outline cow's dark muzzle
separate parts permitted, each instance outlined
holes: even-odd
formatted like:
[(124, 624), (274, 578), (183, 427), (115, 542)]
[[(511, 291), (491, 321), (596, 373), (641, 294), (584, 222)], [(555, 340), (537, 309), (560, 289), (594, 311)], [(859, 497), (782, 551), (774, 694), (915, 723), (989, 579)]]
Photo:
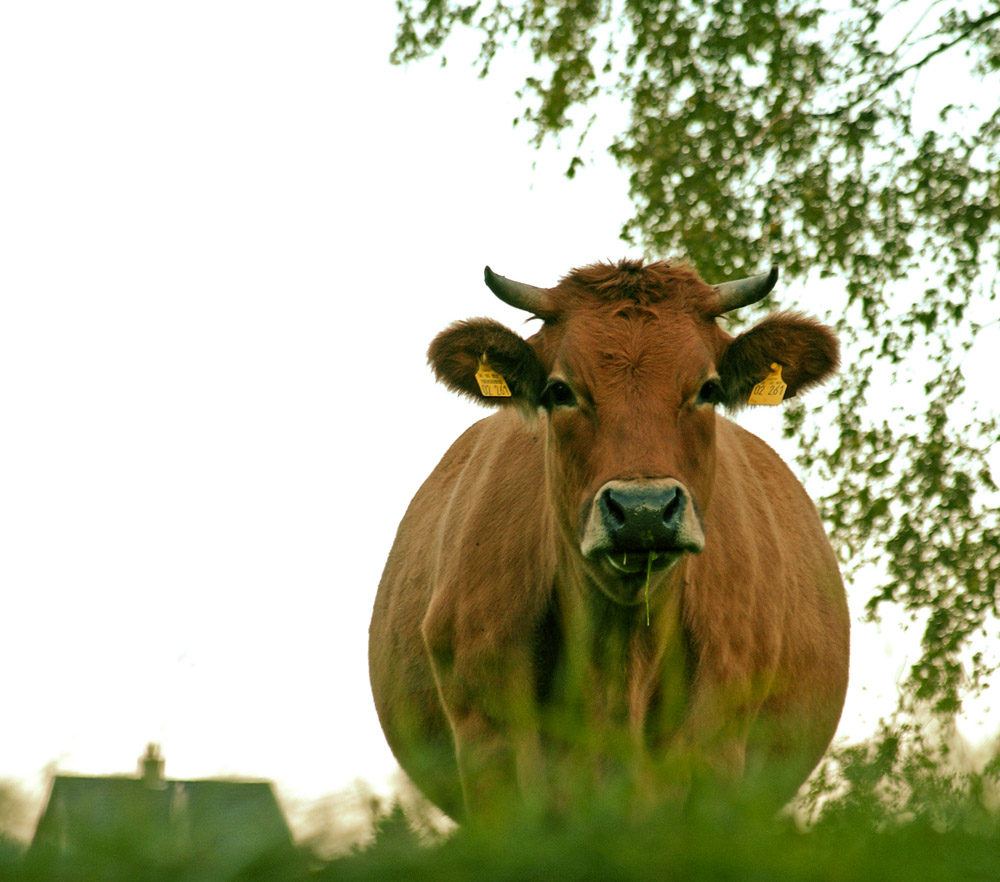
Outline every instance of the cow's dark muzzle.
[(614, 550), (629, 551), (651, 551), (674, 546), (687, 500), (680, 486), (663, 487), (639, 485), (634, 486), (622, 485), (606, 487), (601, 494), (598, 502), (600, 514)]
[(654, 565), (660, 557), (677, 555), (685, 551), (699, 552), (703, 549), (704, 539), (700, 521), (689, 494), (679, 481), (672, 479), (613, 480), (602, 486), (595, 497), (585, 529), (582, 547), (585, 556), (607, 555), (618, 569), (638, 564), (644, 565), (651, 554)]

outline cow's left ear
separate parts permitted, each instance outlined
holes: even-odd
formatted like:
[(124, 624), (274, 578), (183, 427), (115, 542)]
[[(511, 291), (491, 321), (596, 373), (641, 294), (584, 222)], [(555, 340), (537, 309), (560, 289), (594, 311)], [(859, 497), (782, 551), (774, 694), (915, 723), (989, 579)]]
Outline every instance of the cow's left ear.
[(724, 404), (733, 410), (747, 405), (751, 389), (769, 375), (773, 363), (781, 364), (783, 381), (788, 385), (783, 398), (788, 399), (827, 379), (839, 366), (839, 342), (831, 329), (812, 318), (796, 313), (778, 313), (767, 318), (733, 340), (722, 355), (718, 368), (725, 394)]
[[(438, 380), (451, 389), (487, 406), (520, 405), (533, 409), (538, 405), (547, 376), (529, 343), (504, 325), (487, 317), (454, 323), (435, 337), (428, 350), (428, 360)], [(485, 375), (482, 386), (476, 376), (484, 367), (492, 371), (493, 375)]]

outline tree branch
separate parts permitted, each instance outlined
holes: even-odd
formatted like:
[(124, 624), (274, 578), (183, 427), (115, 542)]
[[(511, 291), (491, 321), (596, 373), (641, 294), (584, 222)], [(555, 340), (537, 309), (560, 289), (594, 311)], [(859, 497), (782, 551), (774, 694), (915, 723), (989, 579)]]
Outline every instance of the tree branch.
[[(1000, 19), (1000, 9), (971, 22), (952, 39), (944, 41), (918, 60), (892, 71), (880, 79), (873, 82), (870, 87), (859, 94), (851, 101), (834, 110), (823, 113), (810, 114), (814, 119), (834, 119), (842, 116), (859, 105), (871, 99), (908, 73), (922, 68), (937, 56), (947, 51), (968, 38), (977, 31), (993, 22)], [(892, 54), (898, 54), (902, 45)]]

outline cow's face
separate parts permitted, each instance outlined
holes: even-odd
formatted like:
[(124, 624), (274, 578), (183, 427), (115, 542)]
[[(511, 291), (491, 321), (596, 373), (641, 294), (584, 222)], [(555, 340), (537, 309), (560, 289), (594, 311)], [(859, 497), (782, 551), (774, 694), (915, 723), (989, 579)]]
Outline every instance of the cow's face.
[(647, 572), (669, 569), (685, 552), (699, 552), (705, 546), (701, 515), (708, 507), (713, 482), (715, 411), (720, 381), (714, 356), (713, 327), (669, 306), (587, 302), (541, 332), (536, 352), (545, 353), (546, 383), (539, 401), (547, 426), (547, 481), (557, 520), (565, 538), (578, 549), (594, 581), (617, 601), (632, 602)]
[[(545, 299), (532, 309), (545, 320), (541, 330), (528, 341), (488, 319), (459, 323), (441, 333), (430, 346), (430, 361), (442, 382), (485, 403), (516, 405), (544, 420), (547, 435), (546, 470), (549, 498), (565, 544), (591, 581), (617, 603), (640, 603), (648, 573), (670, 570), (685, 553), (699, 553), (706, 543), (702, 519), (710, 504), (715, 474), (715, 425), (718, 406), (738, 407), (775, 362), (782, 365), (787, 397), (826, 377), (836, 366), (837, 342), (826, 328), (801, 316), (777, 314), (735, 339), (717, 327), (718, 295), (688, 268), (625, 262), (616, 266), (600, 265), (573, 272), (554, 289), (529, 289)], [(483, 397), (474, 375), (483, 360), (506, 380), (511, 397)]]

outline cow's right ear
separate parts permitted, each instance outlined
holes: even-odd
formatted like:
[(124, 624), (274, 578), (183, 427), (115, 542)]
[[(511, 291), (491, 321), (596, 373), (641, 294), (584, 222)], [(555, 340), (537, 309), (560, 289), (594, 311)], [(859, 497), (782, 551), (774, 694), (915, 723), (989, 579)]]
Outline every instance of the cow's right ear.
[[(428, 360), (438, 380), (454, 391), (467, 396), (485, 406), (520, 405), (533, 409), (538, 406), (546, 380), (546, 375), (531, 346), (522, 337), (496, 321), (484, 318), (455, 322), (435, 337), (428, 350)], [(475, 376), (484, 364), (502, 378), (511, 395), (485, 394)], [(487, 383), (487, 391), (495, 393), (503, 388), (499, 382)]]

